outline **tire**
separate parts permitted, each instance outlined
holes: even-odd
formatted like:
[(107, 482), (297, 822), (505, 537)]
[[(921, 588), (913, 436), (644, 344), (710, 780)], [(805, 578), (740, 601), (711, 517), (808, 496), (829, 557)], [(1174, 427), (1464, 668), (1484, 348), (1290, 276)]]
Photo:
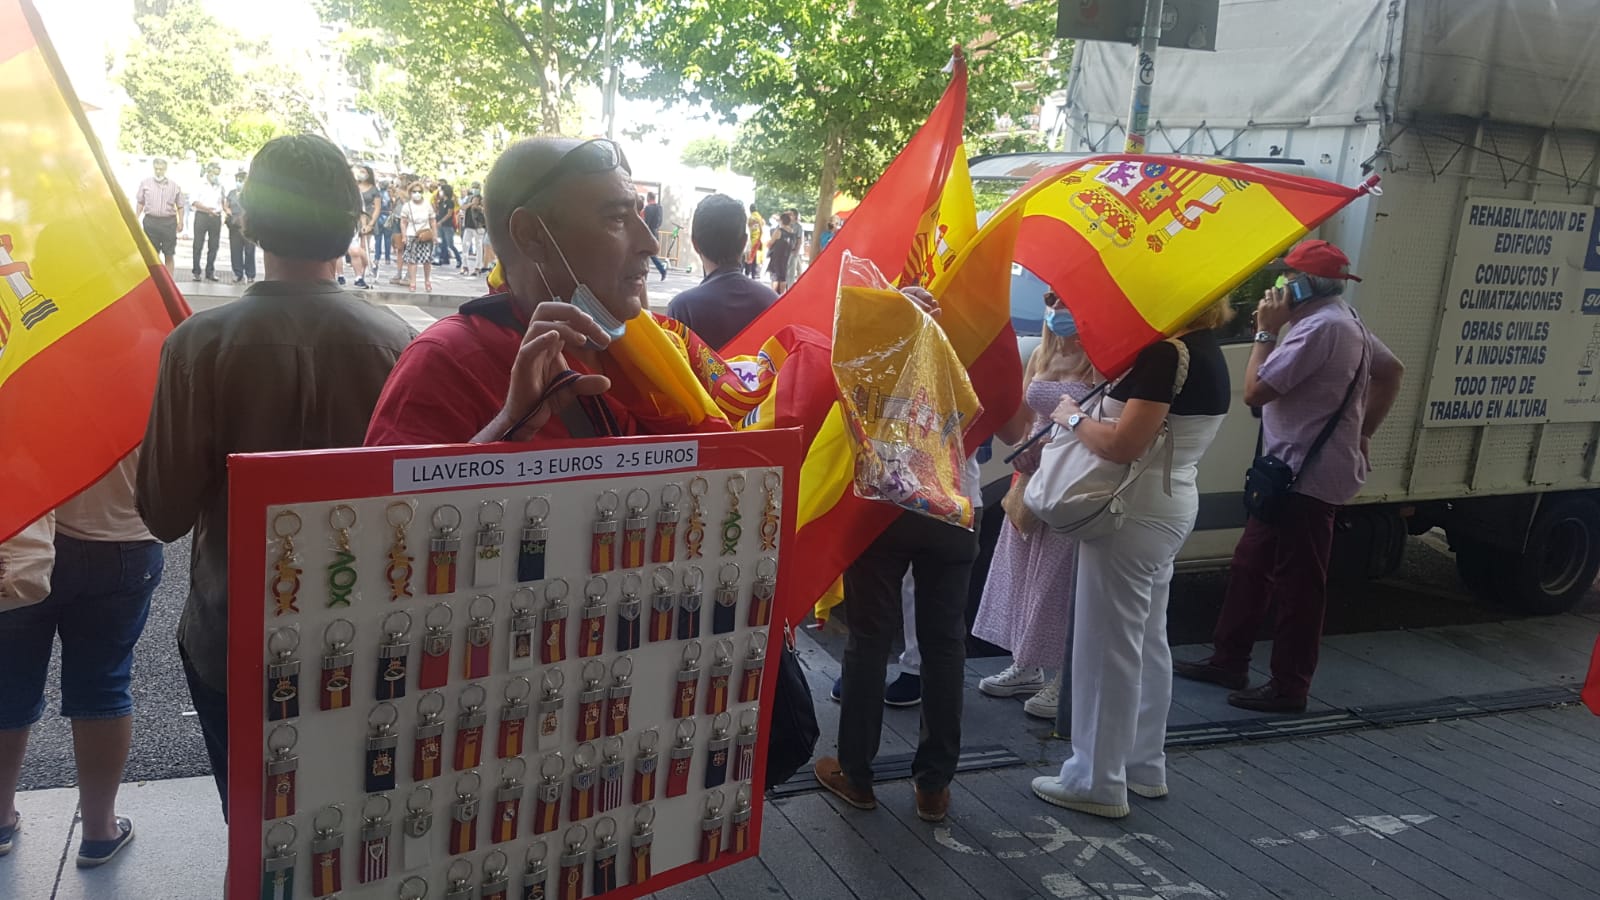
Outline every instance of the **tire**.
[(1543, 504), (1530, 529), (1524, 554), (1505, 557), (1494, 573), (1501, 601), (1523, 612), (1538, 615), (1549, 615), (1567, 611), (1589, 591), (1600, 568), (1600, 505), (1584, 496), (1564, 496)]

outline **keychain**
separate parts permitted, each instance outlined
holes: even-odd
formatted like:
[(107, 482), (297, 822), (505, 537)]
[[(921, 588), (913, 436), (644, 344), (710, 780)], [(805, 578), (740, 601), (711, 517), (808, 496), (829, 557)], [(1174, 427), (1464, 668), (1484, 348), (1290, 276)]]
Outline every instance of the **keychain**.
[(445, 504), (434, 511), (431, 521), (436, 531), (430, 540), (430, 550), (427, 571), (427, 593), (433, 595), (451, 594), (456, 590), (456, 578), (457, 560), (461, 544), (459, 533), (462, 515), (456, 506)]
[(587, 852), (583, 845), (588, 836), (588, 829), (583, 824), (574, 824), (564, 833), (565, 849), (560, 858), (560, 868), (558, 874), (559, 900), (581, 900), (583, 893), (584, 870)]
[(578, 696), (577, 728), (576, 732), (578, 741), (585, 742), (598, 739), (602, 732), (602, 707), (606, 692), (603, 682), (606, 672), (605, 664), (599, 660), (589, 660), (584, 666), (582, 671), (583, 683)]
[(443, 688), (449, 681), (449, 660), (452, 640), (449, 629), (453, 616), (451, 608), (443, 603), (436, 603), (426, 612), (424, 620), (425, 630), (422, 640), (422, 652), (419, 667), (418, 688), (424, 690)]
[(641, 568), (645, 563), (646, 530), (648, 521), (646, 512), (650, 502), (649, 492), (642, 488), (635, 488), (628, 493), (626, 500), (627, 509), (623, 530), (622, 569)]
[(683, 588), (678, 610), (677, 636), (678, 640), (691, 640), (700, 637), (702, 616), (704, 571), (696, 566), (688, 566), (683, 575)]
[(671, 798), (684, 795), (688, 788), (688, 777), (692, 762), (696, 724), (694, 719), (685, 719), (677, 723), (675, 742), (669, 753), (669, 763), (666, 781), (665, 796)]
[(390, 602), (397, 601), (403, 597), (408, 598), (413, 596), (410, 583), (414, 570), (414, 557), (407, 552), (406, 531), (414, 517), (414, 510), (409, 503), (398, 501), (390, 504), (385, 513), (386, 522), (393, 528), (393, 542), (389, 551), (389, 564), (385, 574), (389, 583)]
[(399, 716), (399, 710), (391, 702), (381, 702), (369, 713), (368, 722), (370, 728), (366, 746), (364, 779), (366, 792), (371, 794), (392, 790), (396, 787), (396, 767), (395, 762), (398, 736), (394, 729)]
[(668, 483), (661, 488), (661, 505), (656, 514), (656, 518), (650, 562), (661, 564), (674, 562), (676, 537), (680, 514), (677, 504), (681, 499), (682, 489), (677, 483)]
[(728, 706), (730, 680), (733, 669), (733, 642), (731, 638), (725, 638), (716, 643), (708, 681), (708, 690), (706, 695), (705, 714), (714, 715), (724, 713)]
[(566, 660), (565, 629), (568, 606), (564, 601), (569, 591), (568, 581), (561, 578), (556, 578), (547, 583), (545, 590), (546, 604), (541, 621), (541, 660), (546, 666)]
[(740, 572), (739, 566), (733, 562), (726, 562), (720, 567), (718, 576), (719, 582), (715, 595), (713, 607), (713, 634), (724, 634), (734, 631), (736, 627), (736, 611), (738, 596), (738, 580)]
[(761, 551), (775, 550), (780, 527), (778, 499), (778, 489), (781, 483), (781, 476), (777, 470), (767, 470), (763, 476), (763, 508), (759, 531)]
[(494, 850), (485, 856), (483, 864), (483, 876), (478, 897), (482, 900), (508, 900), (509, 878), (506, 871), (508, 863), (506, 855), (498, 850)]
[(472, 883), (473, 868), (471, 862), (465, 859), (452, 861), (446, 872), (446, 886), (443, 900), (478, 900), (477, 891)]
[(420, 876), (409, 876), (400, 883), (398, 896), (400, 900), (427, 900), (429, 888), (428, 882)]
[(652, 876), (651, 855), (653, 836), (652, 826), (655, 815), (655, 811), (652, 805), (646, 803), (635, 810), (635, 829), (630, 840), (631, 852), (630, 883), (636, 885), (642, 884)]
[(752, 777), (759, 722), (759, 709), (751, 706), (740, 713), (739, 730), (735, 738), (734, 772), (733, 776), (736, 781), (749, 781)]
[(535, 735), (536, 749), (548, 749), (559, 746), (561, 742), (559, 730), (559, 715), (565, 701), (561, 693), (564, 682), (564, 676), (560, 668), (547, 668), (543, 675), (542, 682), (542, 693), (539, 704), (537, 728)]
[(526, 852), (522, 900), (547, 900), (546, 890), (548, 879), (548, 847), (544, 841), (537, 841), (530, 844)]
[(413, 621), (411, 615), (403, 610), (397, 610), (388, 614), (382, 621), (381, 628), (385, 636), (379, 647), (376, 671), (375, 698), (380, 701), (400, 699), (405, 696), (409, 653), (412, 643), (408, 638)]
[(748, 648), (741, 679), (738, 702), (743, 703), (754, 702), (760, 697), (766, 650), (767, 633), (758, 631), (751, 633), (748, 639)]
[(617, 638), (615, 642), (616, 652), (626, 652), (637, 649), (641, 643), (641, 602), (639, 594), (642, 584), (642, 577), (637, 573), (629, 573), (622, 575), (622, 595), (618, 608)]
[(265, 839), (268, 850), (263, 860), (263, 869), (260, 894), (261, 900), (289, 900), (293, 898), (297, 852), (292, 849), (297, 837), (297, 830), (291, 821), (277, 822), (267, 831)]
[(298, 565), (293, 538), (300, 530), (302, 521), (299, 515), (289, 510), (278, 512), (273, 521), (273, 531), (279, 542), (278, 555), (274, 563), (274, 570), (270, 587), (275, 603), (274, 616), (298, 612), (298, 592), (303, 571)]
[(544, 523), (550, 512), (550, 504), (547, 497), (536, 496), (527, 501), (526, 512), (527, 521), (522, 531), (517, 568), (517, 582), (526, 583), (541, 580), (545, 577), (545, 564), (548, 530)]
[(479, 812), (478, 794), (482, 784), (481, 776), (477, 772), (467, 771), (458, 776), (455, 789), (457, 800), (452, 804), (448, 851), (451, 856), (475, 851), (477, 844), (477, 820)]
[(298, 692), (300, 661), (293, 655), (299, 644), (300, 636), (295, 628), (280, 628), (273, 632), (269, 640), (268, 649), (273, 655), (267, 667), (266, 691), (267, 719), (273, 721), (294, 718), (299, 716), (299, 701)]
[(497, 788), (491, 830), (491, 842), (497, 844), (515, 840), (518, 836), (521, 803), (525, 785), (522, 779), (526, 772), (526, 760), (519, 758), (513, 758), (502, 764), (500, 784)]
[(343, 814), (343, 808), (335, 803), (320, 810), (313, 819), (314, 834), (311, 844), (311, 860), (312, 896), (323, 897), (339, 892), (342, 888), (342, 846), (344, 835), (341, 829)]
[(458, 715), (453, 758), (454, 770), (459, 772), (475, 768), (480, 764), (482, 756), (482, 741), (486, 715), (482, 709), (487, 697), (486, 690), (479, 684), (469, 684), (460, 693), (461, 710)]
[(726, 781), (729, 755), (731, 718), (727, 712), (716, 714), (713, 720), (712, 730), (707, 747), (707, 764), (704, 779), (704, 785), (707, 789), (722, 786)]
[(714, 863), (721, 854), (723, 817), (722, 812), (724, 797), (722, 790), (711, 791), (706, 797), (704, 805), (704, 815), (701, 821), (701, 837), (699, 851), (699, 862), (704, 863)]
[(512, 671), (525, 671), (533, 669), (535, 665), (534, 647), (537, 618), (533, 608), (535, 597), (531, 589), (522, 586), (514, 592), (510, 600), (511, 610), (507, 670)]
[(326, 649), (321, 661), (320, 690), (320, 708), (324, 711), (345, 708), (351, 704), (351, 669), (355, 654), (349, 647), (354, 637), (355, 625), (347, 619), (334, 619), (324, 630)]
[(432, 840), (431, 831), (433, 820), (432, 806), (433, 794), (431, 787), (420, 785), (413, 789), (406, 802), (406, 812), (402, 824), (402, 871), (410, 871), (429, 865), (432, 860)]
[(267, 746), (270, 754), (265, 765), (264, 820), (268, 821), (293, 816), (296, 812), (296, 781), (299, 758), (292, 752), (298, 740), (298, 730), (292, 725), (285, 723), (274, 727), (267, 737)]
[(595, 793), (597, 781), (597, 752), (592, 743), (581, 743), (574, 753), (573, 772), (570, 784), (568, 815), (569, 821), (578, 822), (595, 814)]
[(485, 595), (477, 595), (468, 606), (469, 621), (465, 631), (464, 677), (469, 680), (487, 677), (491, 669), (491, 642), (493, 631), (493, 616), (496, 605), (492, 597)]
[(724, 557), (738, 553), (738, 545), (742, 535), (741, 516), (738, 507), (740, 496), (746, 484), (745, 476), (739, 472), (728, 477), (726, 485), (728, 495), (729, 511), (722, 524), (722, 545), (721, 552)]
[(695, 704), (701, 668), (699, 664), (702, 653), (700, 641), (688, 641), (684, 648), (673, 691), (672, 717), (679, 719), (689, 719), (695, 715)]
[(750, 787), (742, 784), (737, 791), (734, 811), (731, 816), (729, 851), (734, 854), (740, 854), (749, 849), (749, 841), (750, 821), (752, 813)]
[(445, 704), (445, 697), (439, 692), (428, 692), (418, 700), (418, 723), (415, 734), (413, 764), (413, 781), (424, 781), (439, 776), (442, 771), (442, 734), (444, 727), (442, 715)]
[(611, 571), (616, 568), (616, 544), (618, 536), (618, 524), (616, 518), (616, 511), (620, 503), (617, 493), (612, 490), (605, 490), (596, 501), (597, 518), (593, 526), (593, 534), (591, 550), (591, 573), (596, 574)]
[(616, 821), (610, 817), (604, 817), (595, 823), (594, 832), (593, 859), (590, 890), (591, 896), (597, 896), (616, 889), (618, 883), (617, 862)]
[(505, 539), (505, 532), (502, 526), (505, 513), (505, 503), (498, 500), (485, 500), (480, 503), (479, 514), (479, 529), (476, 535), (473, 577), (473, 587), (487, 587), (499, 584), (502, 562), (502, 550)]
[(747, 619), (747, 627), (767, 627), (770, 623), (773, 600), (775, 595), (777, 562), (774, 558), (764, 557), (756, 563), (756, 578), (752, 588), (752, 594)]
[(521, 756), (524, 748), (527, 722), (531, 709), (529, 700), (532, 690), (531, 682), (526, 677), (516, 676), (506, 682), (503, 702), (500, 712), (496, 751), (497, 758), (506, 759)]
[(355, 525), (357, 514), (353, 508), (345, 504), (337, 504), (329, 512), (329, 525), (334, 531), (334, 557), (327, 570), (327, 578), (329, 597), (327, 607), (350, 606), (353, 592), (358, 576), (354, 566), (356, 558), (350, 546), (350, 529)]
[(659, 765), (658, 747), (660, 738), (659, 732), (653, 728), (640, 733), (637, 744), (638, 753), (635, 759), (631, 796), (632, 803), (636, 804), (647, 803), (654, 800), (656, 795), (656, 781)]
[(604, 652), (604, 637), (606, 618), (605, 596), (608, 591), (608, 584), (604, 576), (592, 576), (585, 589), (586, 599), (580, 610), (580, 625), (578, 643), (578, 654), (580, 658), (596, 656)]
[(389, 852), (392, 823), (388, 817), (392, 803), (388, 796), (379, 795), (367, 798), (362, 809), (362, 824), (358, 872), (358, 883), (366, 884), (386, 879), (389, 873)]
[(535, 791), (534, 819), (532, 829), (534, 834), (546, 834), (555, 830), (560, 820), (560, 796), (566, 761), (558, 750), (547, 755), (541, 760), (540, 769), (541, 780)]
[(671, 640), (676, 597), (673, 591), (673, 569), (659, 565), (652, 574), (653, 588), (649, 638), (651, 642)]
[(685, 536), (686, 559), (701, 559), (705, 522), (702, 502), (709, 490), (709, 483), (702, 476), (696, 476), (690, 480), (689, 490), (691, 505)]
[(632, 690), (631, 679), (633, 664), (630, 657), (623, 656), (615, 659), (611, 665), (612, 680), (607, 692), (606, 707), (603, 718), (605, 723), (604, 731), (607, 736), (618, 736), (629, 730), (631, 694)]
[(596, 808), (597, 812), (609, 812), (622, 804), (622, 778), (624, 766), (624, 743), (622, 737), (611, 737), (604, 742), (599, 770), (599, 779)]

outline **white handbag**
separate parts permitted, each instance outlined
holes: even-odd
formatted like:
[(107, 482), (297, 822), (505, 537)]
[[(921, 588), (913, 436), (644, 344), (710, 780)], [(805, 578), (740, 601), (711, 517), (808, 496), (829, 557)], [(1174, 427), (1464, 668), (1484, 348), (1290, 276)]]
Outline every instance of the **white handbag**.
[[(1104, 459), (1082, 444), (1073, 431), (1058, 425), (1042, 453), (1038, 471), (1029, 479), (1024, 494), (1024, 503), (1047, 527), (1080, 540), (1094, 540), (1119, 530), (1126, 515), (1123, 495), (1151, 466), (1157, 454), (1164, 448), (1164, 463), (1169, 494), (1174, 449), (1169, 438), (1169, 427), (1166, 422), (1146, 452), (1131, 464), (1120, 464)], [(1173, 338), (1179, 356), (1173, 395), (1180, 393), (1188, 375), (1189, 357), (1187, 346)], [(1100, 416), (1104, 391), (1089, 402), (1092, 406), (1083, 412), (1099, 421), (1107, 421)]]
[(42, 602), (50, 593), (50, 581), (55, 559), (54, 539), (55, 535), (55, 514), (51, 512), (23, 529), (17, 534), (0, 545), (0, 613)]

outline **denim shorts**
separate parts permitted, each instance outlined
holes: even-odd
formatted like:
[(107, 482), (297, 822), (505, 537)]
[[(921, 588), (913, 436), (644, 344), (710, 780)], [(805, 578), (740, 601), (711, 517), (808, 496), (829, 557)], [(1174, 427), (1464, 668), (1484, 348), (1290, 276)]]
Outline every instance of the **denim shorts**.
[(0, 678), (0, 730), (25, 729), (40, 719), (44, 709), (44, 689), (55, 637), (59, 634), (62, 646), (62, 716), (71, 719), (107, 719), (132, 714), (130, 683), (134, 648), (145, 626), (152, 594), (162, 578), (163, 548), (159, 542), (112, 542), (86, 541), (58, 534), (50, 595), (41, 603), (0, 613), (0, 659), (4, 659), (5, 676)]

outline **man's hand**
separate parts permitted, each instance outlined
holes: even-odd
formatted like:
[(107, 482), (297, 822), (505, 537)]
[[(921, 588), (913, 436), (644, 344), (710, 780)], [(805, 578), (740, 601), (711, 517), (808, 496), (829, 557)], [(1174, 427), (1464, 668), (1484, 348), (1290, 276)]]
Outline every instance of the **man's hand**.
[(1359, 450), (1362, 457), (1370, 470), (1370, 437), (1363, 433), (1359, 438)]
[(505, 405), (492, 422), (475, 439), (476, 443), (499, 440), (520, 419), (534, 412), (511, 436), (510, 440), (529, 440), (548, 422), (556, 404), (570, 401), (570, 397), (599, 395), (610, 388), (610, 380), (602, 375), (584, 375), (534, 411), (546, 389), (569, 366), (561, 352), (566, 345), (582, 346), (588, 341), (604, 348), (611, 340), (588, 315), (566, 303), (546, 302), (536, 308), (513, 364)]
[(1278, 334), (1289, 320), (1290, 308), (1287, 291), (1279, 288), (1270, 288), (1264, 294), (1258, 306), (1255, 316), (1257, 330)]
[(937, 318), (942, 314), (938, 302), (930, 292), (919, 286), (902, 287), (900, 292), (910, 299), (921, 309), (933, 318)]

